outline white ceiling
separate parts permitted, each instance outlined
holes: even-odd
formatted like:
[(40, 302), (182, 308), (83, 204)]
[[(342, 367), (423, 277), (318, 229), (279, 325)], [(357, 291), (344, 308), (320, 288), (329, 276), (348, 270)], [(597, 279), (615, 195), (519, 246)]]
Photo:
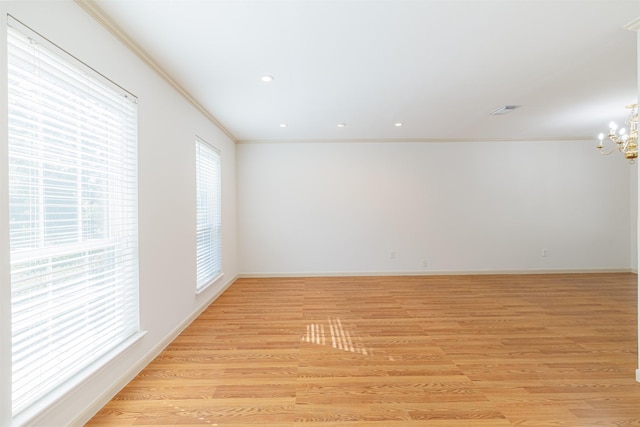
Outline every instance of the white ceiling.
[[(291, 140), (413, 140), (554, 139), (591, 137), (606, 129), (611, 119), (622, 121), (626, 116), (624, 106), (636, 101), (636, 32), (622, 28), (640, 16), (640, 0), (617, 0), (494, 0), (443, 1), (371, 0), (231, 0), (78, 0), (80, 4), (88, 2), (140, 48), (238, 141)], [(508, 115), (492, 116), (488, 113), (505, 104), (521, 107)], [(270, 83), (261, 82), (261, 76), (269, 74), (276, 79)]]

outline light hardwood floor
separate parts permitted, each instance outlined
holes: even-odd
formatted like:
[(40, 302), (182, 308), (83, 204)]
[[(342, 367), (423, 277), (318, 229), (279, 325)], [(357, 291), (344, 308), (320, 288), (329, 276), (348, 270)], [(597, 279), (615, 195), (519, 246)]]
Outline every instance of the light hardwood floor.
[(269, 279), (239, 279), (161, 354), (91, 420), (87, 426), (190, 426), (363, 426), (367, 427), (434, 426), (581, 426), (640, 426), (640, 384), (634, 381), (637, 364), (637, 276), (633, 274), (570, 274), (562, 275), (507, 275)]

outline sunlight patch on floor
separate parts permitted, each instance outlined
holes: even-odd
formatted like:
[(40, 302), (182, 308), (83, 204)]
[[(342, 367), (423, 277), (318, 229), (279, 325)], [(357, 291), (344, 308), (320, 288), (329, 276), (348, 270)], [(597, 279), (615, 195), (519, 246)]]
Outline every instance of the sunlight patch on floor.
[(363, 344), (362, 339), (356, 335), (353, 331), (343, 327), (340, 317), (333, 319), (329, 316), (326, 326), (322, 323), (312, 323), (306, 325), (306, 332), (302, 337), (302, 341), (319, 345), (328, 345), (330, 339), (332, 348), (343, 351), (368, 355), (371, 353)]

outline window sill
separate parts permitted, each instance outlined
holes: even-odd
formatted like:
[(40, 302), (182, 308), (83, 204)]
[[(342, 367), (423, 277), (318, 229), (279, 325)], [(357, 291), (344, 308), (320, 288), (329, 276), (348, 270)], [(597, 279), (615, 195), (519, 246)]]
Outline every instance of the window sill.
[(139, 331), (117, 346), (83, 370), (78, 373), (36, 402), (32, 404), (15, 415), (12, 419), (12, 426), (21, 426), (28, 423), (36, 421), (40, 418), (45, 416), (44, 412), (48, 409), (53, 407), (61, 402), (78, 387), (100, 373), (105, 367), (111, 363), (118, 357), (142, 339), (146, 335), (147, 331)]
[(216, 276), (209, 281), (204, 285), (201, 287), (196, 289), (196, 295), (200, 295), (201, 294), (205, 291), (212, 285), (216, 282), (220, 280), (224, 275), (222, 272)]

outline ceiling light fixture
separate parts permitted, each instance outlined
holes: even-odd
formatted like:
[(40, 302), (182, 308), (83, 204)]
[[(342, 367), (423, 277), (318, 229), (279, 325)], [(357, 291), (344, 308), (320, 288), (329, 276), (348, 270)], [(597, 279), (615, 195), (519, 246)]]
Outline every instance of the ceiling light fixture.
[(274, 79), (275, 78), (271, 75), (265, 75), (260, 79), (264, 82), (272, 82)]
[(285, 128), (289, 126), (285, 123), (281, 123), (279, 126), (282, 128)]
[(393, 125), (396, 127), (401, 127), (405, 124), (401, 122), (397, 122)]
[(501, 115), (508, 114), (520, 106), (510, 105), (504, 105), (495, 110), (488, 114), (493, 115)]
[(338, 122), (337, 127), (342, 128), (346, 127), (346, 123), (339, 123)]
[(624, 107), (631, 110), (628, 118), (624, 123), (630, 126), (628, 133), (626, 128), (621, 128), (618, 132), (618, 126), (615, 122), (611, 122), (609, 126), (608, 138), (614, 145), (610, 151), (606, 152), (603, 151), (603, 141), (606, 134), (600, 133), (598, 137), (599, 141), (597, 147), (600, 153), (607, 156), (616, 150), (620, 151), (631, 164), (635, 163), (635, 159), (638, 157), (638, 103), (628, 105)]

